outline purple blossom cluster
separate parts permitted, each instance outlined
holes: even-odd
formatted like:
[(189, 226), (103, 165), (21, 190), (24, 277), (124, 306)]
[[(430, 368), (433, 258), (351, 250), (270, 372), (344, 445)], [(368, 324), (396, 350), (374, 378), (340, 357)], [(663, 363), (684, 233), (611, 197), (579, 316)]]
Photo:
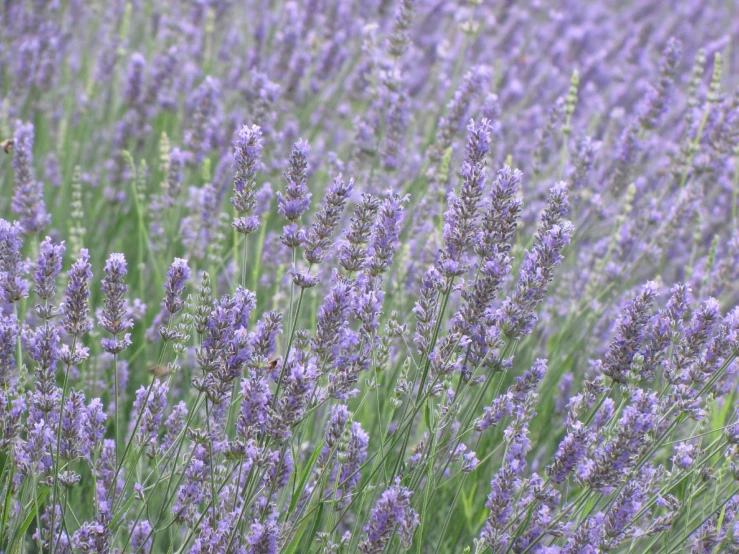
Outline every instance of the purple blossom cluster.
[(739, 96), (737, 86), (739, 19), (734, 2), (451, 2), (427, 0), (185, 2), (5, 2), (0, 17), (0, 272), (0, 553), (338, 554), (415, 552), (486, 554), (739, 553)]

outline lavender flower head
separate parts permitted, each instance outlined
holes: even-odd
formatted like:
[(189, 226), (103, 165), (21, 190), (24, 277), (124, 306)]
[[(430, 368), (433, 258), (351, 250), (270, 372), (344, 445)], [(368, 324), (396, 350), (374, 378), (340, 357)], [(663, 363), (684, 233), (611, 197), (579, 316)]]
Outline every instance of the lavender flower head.
[(40, 245), (40, 252), (34, 273), (35, 287), (35, 291), (42, 300), (49, 300), (54, 296), (56, 283), (56, 279), (60, 272), (62, 267), (63, 256), (65, 251), (65, 243), (54, 244), (48, 236)]
[(459, 275), (464, 269), (464, 256), (467, 250), (473, 243), (477, 237), (478, 214), (479, 207), (483, 197), (485, 174), (485, 159), (490, 147), (490, 126), (487, 120), (483, 119), (480, 125), (475, 125), (474, 120), (468, 124), (467, 156), (462, 165), (460, 173), (463, 180), (459, 197), (450, 192), (448, 203), (450, 208), (444, 213), (444, 225), (443, 236), (445, 247), (442, 257), (442, 267), (445, 273)]
[(255, 125), (249, 127), (245, 125), (239, 132), (237, 139), (234, 145), (234, 151), (233, 155), (235, 172), (234, 179), (234, 194), (230, 200), (238, 215), (234, 220), (232, 225), (239, 233), (248, 234), (255, 231), (259, 225), (259, 220), (256, 216), (252, 215), (257, 202), (256, 176), (261, 162), (262, 142), (261, 128)]
[(320, 264), (325, 258), (331, 243), (331, 237), (340, 220), (347, 202), (353, 190), (354, 180), (350, 179), (348, 183), (344, 183), (339, 174), (334, 180), (328, 191), (321, 211), (315, 216), (315, 220), (310, 230), (304, 237), (302, 241), (304, 245), (304, 258), (311, 264)]
[(0, 295), (7, 303), (13, 303), (28, 296), (28, 285), (23, 276), (27, 271), (27, 265), (23, 260), (21, 250), (23, 243), (22, 235), (23, 230), (17, 221), (12, 224), (5, 220), (0, 219)]
[(17, 339), (20, 329), (14, 315), (0, 317), (0, 388), (6, 388), (14, 381), (15, 377), (14, 373), (16, 368), (16, 349)]
[(368, 245), (368, 253), (367, 270), (371, 276), (376, 277), (387, 271), (392, 264), (394, 254), (400, 243), (399, 239), (402, 226), (404, 208), (403, 204), (409, 201), (409, 195), (402, 197), (394, 193), (384, 200), (380, 208)]
[(33, 165), (34, 127), (31, 123), (24, 123), (18, 119), (16, 123), (16, 129), (13, 141), (13, 167), (15, 178), (15, 189), (12, 201), (12, 210), (20, 216), (21, 225), (25, 234), (34, 234), (40, 231), (50, 223), (52, 217), (47, 213), (43, 196), (43, 185), (34, 178)]
[(78, 260), (72, 266), (68, 272), (69, 279), (62, 308), (62, 326), (69, 335), (79, 336), (91, 330), (93, 325), (88, 316), (89, 312), (89, 282), (92, 276), (88, 250), (83, 248), (80, 252)]
[(186, 281), (190, 278), (191, 273), (186, 259), (176, 258), (167, 273), (167, 277), (164, 284), (165, 296), (163, 303), (165, 308), (173, 315), (179, 312), (184, 305), (182, 298), (182, 293), (184, 290)]
[(277, 193), (278, 201), (278, 212), (292, 223), (296, 222), (309, 207), (311, 195), (307, 187), (308, 157), (310, 153), (310, 147), (307, 141), (301, 139), (295, 144), (289, 159), (289, 166), (284, 175), (287, 182), (284, 196), (279, 192)]
[(123, 254), (112, 254), (106, 262), (105, 271), (106, 275), (103, 279), (101, 288), (105, 298), (102, 312), (98, 319), (101, 327), (110, 333), (114, 337), (101, 339), (101, 345), (105, 351), (115, 354), (124, 350), (131, 344), (130, 333), (126, 333), (119, 341), (119, 335), (133, 326), (133, 320), (126, 306), (125, 294), (128, 288), (123, 280), (127, 272), (127, 264)]
[(400, 479), (396, 478), (394, 484), (384, 492), (373, 509), (369, 522), (364, 529), (364, 537), (359, 545), (359, 551), (365, 554), (376, 554), (384, 551), (396, 528), (401, 541), (405, 548), (409, 548), (415, 529), (419, 523), (419, 516), (410, 506), (410, 500), (413, 493), (408, 488), (400, 486)]

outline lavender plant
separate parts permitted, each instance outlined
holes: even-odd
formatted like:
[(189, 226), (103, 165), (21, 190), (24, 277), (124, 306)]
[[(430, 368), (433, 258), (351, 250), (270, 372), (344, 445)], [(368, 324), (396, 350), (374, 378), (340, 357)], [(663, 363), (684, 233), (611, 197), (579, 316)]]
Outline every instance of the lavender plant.
[(700, 553), (739, 552), (739, 189), (738, 15), (736, 3), (498, 2), (433, 0), (182, 2), (126, 0), (107, 2), (6, 2), (0, 13), (0, 387), (0, 553), (268, 554), (425, 553), (505, 554)]

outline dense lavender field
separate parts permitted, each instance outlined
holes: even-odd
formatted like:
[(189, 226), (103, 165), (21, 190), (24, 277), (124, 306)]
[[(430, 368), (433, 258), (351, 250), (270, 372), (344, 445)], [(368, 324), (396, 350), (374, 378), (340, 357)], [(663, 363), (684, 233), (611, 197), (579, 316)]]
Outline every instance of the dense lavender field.
[(408, 551), (421, 554), (739, 553), (739, 173), (739, 3), (730, 1), (512, 0), (6, 0), (0, 9), (0, 267), (0, 553), (378, 554)]

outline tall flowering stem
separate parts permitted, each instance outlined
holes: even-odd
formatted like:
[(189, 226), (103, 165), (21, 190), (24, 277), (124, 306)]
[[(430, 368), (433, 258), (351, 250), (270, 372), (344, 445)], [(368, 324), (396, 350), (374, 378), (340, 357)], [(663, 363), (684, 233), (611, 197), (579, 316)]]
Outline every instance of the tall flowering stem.
[[(82, 248), (77, 259), (67, 273), (69, 280), (61, 309), (62, 315), (61, 325), (65, 332), (72, 337), (72, 344), (68, 349), (62, 348), (61, 358), (65, 365), (64, 374), (64, 383), (62, 387), (61, 406), (65, 405), (69, 384), (69, 372), (71, 367), (78, 364), (87, 359), (90, 351), (86, 348), (79, 348), (78, 343), (83, 335), (92, 330), (92, 322), (89, 317), (90, 280), (92, 279), (92, 272), (90, 264), (90, 256), (86, 248)], [(56, 460), (59, 465), (59, 454), (61, 443), (62, 426), (61, 422), (57, 428), (56, 447)], [(58, 476), (54, 480), (54, 503), (58, 502), (59, 480)], [(56, 510), (51, 511), (51, 529), (55, 529)], [(65, 498), (61, 513), (63, 522), (67, 499)], [(52, 553), (56, 542), (52, 538)]]
[(133, 326), (133, 321), (129, 314), (125, 305), (125, 294), (128, 288), (123, 280), (127, 272), (127, 264), (123, 254), (112, 254), (107, 261), (104, 270), (106, 274), (102, 281), (102, 291), (105, 297), (104, 305), (99, 323), (101, 327), (111, 334), (112, 338), (101, 338), (101, 345), (103, 349), (113, 355), (113, 366), (115, 417), (114, 421), (116, 442), (116, 450), (118, 452), (120, 431), (119, 410), (118, 363), (118, 354), (124, 350), (131, 344), (130, 333), (125, 333), (121, 341), (118, 336)]
[(235, 142), (233, 154), (235, 174), (234, 179), (234, 192), (231, 201), (237, 215), (232, 224), (235, 232), (234, 257), (234, 272), (239, 267), (238, 258), (238, 236), (243, 234), (244, 250), (241, 271), (241, 285), (245, 287), (246, 269), (246, 252), (248, 235), (257, 230), (260, 224), (259, 217), (253, 213), (257, 203), (256, 188), (256, 177), (261, 162), (262, 142), (262, 133), (260, 127), (254, 124), (250, 127), (245, 125), (239, 132)]

